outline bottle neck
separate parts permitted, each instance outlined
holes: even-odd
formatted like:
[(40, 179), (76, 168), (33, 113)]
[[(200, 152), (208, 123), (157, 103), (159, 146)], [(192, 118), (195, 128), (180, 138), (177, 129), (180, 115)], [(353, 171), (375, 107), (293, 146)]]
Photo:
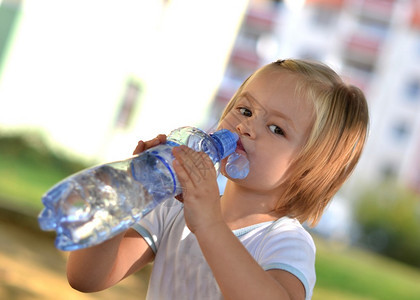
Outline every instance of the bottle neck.
[(234, 152), (235, 152), (237, 146), (237, 142), (239, 138), (237, 134), (230, 131), (226, 129), (222, 129), (210, 134), (210, 135), (215, 143), (216, 146), (222, 159), (228, 156)]

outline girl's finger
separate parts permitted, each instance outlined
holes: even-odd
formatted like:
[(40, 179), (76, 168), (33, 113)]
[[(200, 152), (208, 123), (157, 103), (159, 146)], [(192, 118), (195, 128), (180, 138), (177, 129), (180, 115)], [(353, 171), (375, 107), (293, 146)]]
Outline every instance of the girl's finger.
[(174, 151), (174, 156), (179, 159), (179, 161), (183, 166), (185, 171), (189, 176), (191, 180), (193, 180), (195, 185), (199, 185), (202, 180), (206, 179), (209, 175), (213, 175), (215, 172), (215, 170), (212, 162), (208, 155), (202, 152), (197, 152), (184, 146), (182, 146)]
[(139, 153), (143, 152), (145, 147), (144, 142), (145, 141), (140, 140), (137, 145), (134, 151), (133, 150), (133, 155), (139, 154)]
[(175, 159), (173, 162), (173, 166), (176, 173), (178, 179), (182, 188), (182, 195), (188, 194), (188, 190), (194, 188), (190, 175), (186, 170), (186, 169), (179, 159)]
[(147, 142), (146, 143), (146, 149), (148, 149), (150, 148), (166, 142), (166, 135), (162, 134), (160, 134), (153, 139)]
[[(216, 175), (216, 170), (214, 165), (208, 154), (202, 152), (201, 155), (202, 156), (201, 160), (203, 164), (202, 171), (206, 174), (205, 177), (208, 174)], [(204, 177), (204, 174), (203, 175)]]
[(155, 138), (146, 142), (145, 143), (145, 150), (149, 149), (160, 144), (161, 143), (158, 137), (155, 137)]
[(161, 143), (165, 143), (167, 139), (167, 136), (164, 134), (159, 134), (157, 137), (157, 138), (160, 142)]
[(194, 166), (199, 173), (201, 178), (203, 178), (203, 179), (212, 174), (215, 170), (214, 171), (214, 166), (211, 160), (208, 155), (203, 152), (195, 152), (195, 154), (191, 155), (191, 161)]
[(166, 135), (162, 134), (159, 134), (158, 136), (151, 140), (145, 142), (141, 140), (139, 141), (137, 146), (133, 153), (133, 155), (138, 154), (144, 151), (160, 144), (162, 144), (166, 142)]
[(174, 163), (178, 167), (180, 168), (180, 180), (190, 181), (193, 186), (197, 182), (199, 182), (201, 177), (198, 169), (194, 163), (194, 158), (198, 153), (189, 148), (185, 146), (180, 146), (173, 149), (173, 153), (176, 159)]
[(209, 171), (211, 172), (214, 171), (214, 167), (213, 163), (210, 158), (206, 153), (202, 152), (198, 152), (188, 148), (187, 152), (192, 164), (193, 164), (203, 178), (207, 176)]

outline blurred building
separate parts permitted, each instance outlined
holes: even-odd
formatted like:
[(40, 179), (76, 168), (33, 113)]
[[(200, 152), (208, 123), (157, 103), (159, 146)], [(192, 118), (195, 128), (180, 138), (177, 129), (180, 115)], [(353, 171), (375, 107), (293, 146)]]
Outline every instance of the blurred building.
[(364, 91), (369, 102), (371, 118), (370, 137), (364, 154), (354, 177), (368, 183), (380, 181), (386, 178), (395, 178), (405, 184), (420, 191), (420, 0), (329, 0), (285, 1), (253, 1), (250, 4), (234, 46), (225, 75), (213, 103), (212, 122), (220, 115), (222, 109), (245, 78), (260, 66), (280, 58), (294, 57), (315, 59), (325, 62), (338, 72), (348, 82), (356, 85)]

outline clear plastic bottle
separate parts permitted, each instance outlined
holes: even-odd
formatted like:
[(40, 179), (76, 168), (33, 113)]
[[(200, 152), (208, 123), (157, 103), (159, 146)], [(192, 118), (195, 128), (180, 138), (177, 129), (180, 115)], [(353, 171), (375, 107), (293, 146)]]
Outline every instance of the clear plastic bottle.
[[(171, 132), (167, 139), (167, 143), (156, 146), (126, 160), (109, 163), (81, 171), (65, 179), (54, 186), (43, 196), (42, 201), (45, 207), (38, 216), (39, 224), (42, 230), (55, 230), (57, 234), (55, 244), (57, 248), (66, 251), (81, 249), (98, 244), (129, 228), (142, 217), (163, 201), (182, 193), (182, 191), (172, 166), (173, 157), (172, 148), (178, 145), (185, 145), (197, 151), (202, 151), (209, 155), (214, 164), (217, 172), (222, 159), (235, 152), (238, 138), (236, 134), (224, 129), (210, 135), (194, 127), (181, 127)], [(231, 178), (245, 178), (247, 170), (246, 158), (234, 159), (230, 163), (233, 167), (231, 171), (226, 170)]]
[(238, 179), (242, 179), (246, 177), (248, 175), (249, 171), (249, 163), (248, 159), (244, 156), (236, 152), (233, 152), (228, 158), (225, 168), (226, 172), (231, 178)]

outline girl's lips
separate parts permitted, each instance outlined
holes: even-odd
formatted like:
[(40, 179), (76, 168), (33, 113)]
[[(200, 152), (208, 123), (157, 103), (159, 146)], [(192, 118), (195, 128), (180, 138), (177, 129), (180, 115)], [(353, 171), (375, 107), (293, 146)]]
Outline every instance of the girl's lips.
[(240, 138), (239, 140), (238, 138), (236, 152), (242, 152), (246, 153), (246, 150), (245, 150), (243, 145)]

